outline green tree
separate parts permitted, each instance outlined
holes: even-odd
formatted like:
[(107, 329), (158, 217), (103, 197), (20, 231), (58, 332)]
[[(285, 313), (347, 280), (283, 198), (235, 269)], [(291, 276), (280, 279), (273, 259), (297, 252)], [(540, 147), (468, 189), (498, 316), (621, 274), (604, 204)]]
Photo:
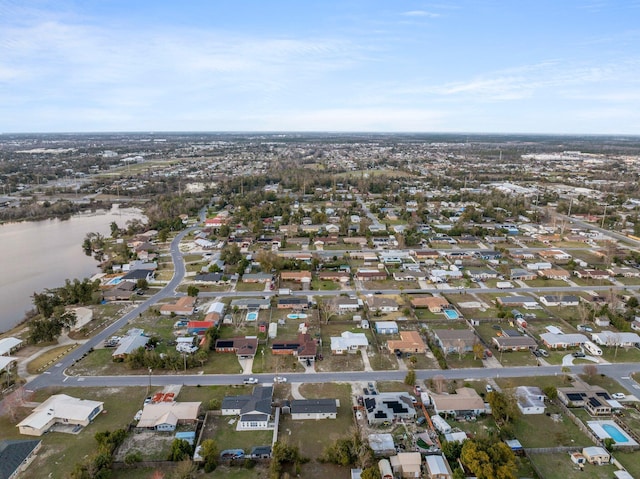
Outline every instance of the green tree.
[(204, 470), (208, 473), (213, 471), (217, 467), (219, 451), (217, 445), (215, 441), (211, 439), (207, 439), (202, 442), (201, 447), (200, 454), (203, 459), (204, 463)]
[(405, 377), (404, 382), (405, 384), (410, 386), (414, 386), (416, 381), (416, 374), (415, 370), (411, 369), (409, 369)]
[(149, 286), (147, 279), (141, 278), (139, 279), (138, 279), (136, 283), (136, 287), (141, 290), (146, 290)]
[(470, 439), (463, 444), (460, 458), (464, 465), (479, 479), (516, 479), (517, 465), (515, 456), (511, 449), (503, 442), (492, 442), (488, 440)]
[(178, 462), (183, 461), (189, 459), (193, 452), (192, 447), (186, 440), (180, 439), (174, 439), (168, 458), (168, 460)]
[(492, 414), (497, 423), (507, 423), (518, 417), (519, 411), (516, 398), (510, 396), (502, 392), (499, 392), (494, 390), (494, 391), (488, 393), (487, 398), (492, 410)]
[(187, 288), (187, 295), (191, 297), (197, 297), (198, 295), (200, 290), (196, 286), (190, 285)]
[(373, 465), (362, 470), (361, 477), (360, 475), (361, 479), (381, 479), (381, 474), (378, 466), (377, 465)]

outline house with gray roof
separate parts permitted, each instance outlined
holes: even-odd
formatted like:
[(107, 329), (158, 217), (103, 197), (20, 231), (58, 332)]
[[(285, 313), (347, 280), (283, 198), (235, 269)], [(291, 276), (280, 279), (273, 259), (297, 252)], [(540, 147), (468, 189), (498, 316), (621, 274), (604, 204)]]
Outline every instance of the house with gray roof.
[(401, 419), (414, 419), (416, 416), (416, 411), (412, 401), (408, 393), (402, 392), (388, 392), (375, 395), (365, 395), (363, 399), (369, 425), (385, 423)]
[(292, 400), (290, 406), (292, 420), (303, 420), (312, 419), (316, 420), (321, 419), (336, 419), (337, 415), (337, 399), (305, 399), (303, 400)]
[(266, 430), (274, 428), (272, 421), (272, 406), (273, 386), (255, 386), (252, 395), (227, 396), (223, 399), (221, 407), (222, 415), (239, 415), (239, 420), (236, 428), (238, 431), (255, 430)]
[(19, 474), (23, 473), (27, 468), (34, 458), (41, 445), (41, 440), (4, 440), (0, 442), (0, 479), (10, 479), (17, 478)]
[(134, 351), (141, 347), (145, 347), (149, 341), (149, 337), (141, 335), (127, 335), (121, 339), (116, 350), (113, 352), (112, 357), (115, 360), (122, 360)]

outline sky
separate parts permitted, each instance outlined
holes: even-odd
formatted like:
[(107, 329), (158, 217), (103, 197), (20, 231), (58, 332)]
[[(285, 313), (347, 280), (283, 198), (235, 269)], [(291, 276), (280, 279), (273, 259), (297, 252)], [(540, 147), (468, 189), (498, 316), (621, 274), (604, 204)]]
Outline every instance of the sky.
[(640, 0), (248, 0), (0, 0), (0, 132), (229, 131), (441, 132), (640, 135)]

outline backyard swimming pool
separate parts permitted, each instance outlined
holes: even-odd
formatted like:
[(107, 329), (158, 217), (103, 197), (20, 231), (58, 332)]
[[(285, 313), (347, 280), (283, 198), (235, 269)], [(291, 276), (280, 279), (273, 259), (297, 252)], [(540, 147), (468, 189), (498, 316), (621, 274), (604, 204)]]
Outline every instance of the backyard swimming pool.
[(307, 314), (301, 313), (295, 313), (291, 314), (288, 314), (287, 317), (289, 319), (303, 319), (307, 318)]
[(258, 312), (248, 312), (246, 316), (246, 321), (256, 321), (258, 318)]
[(615, 424), (615, 422), (610, 420), (604, 420), (602, 421), (590, 421), (586, 423), (592, 431), (601, 439), (612, 438), (618, 446), (637, 446), (636, 442)]
[(447, 319), (451, 320), (455, 320), (459, 318), (459, 317), (458, 313), (454, 310), (450, 309), (447, 309), (443, 311), (447, 318)]

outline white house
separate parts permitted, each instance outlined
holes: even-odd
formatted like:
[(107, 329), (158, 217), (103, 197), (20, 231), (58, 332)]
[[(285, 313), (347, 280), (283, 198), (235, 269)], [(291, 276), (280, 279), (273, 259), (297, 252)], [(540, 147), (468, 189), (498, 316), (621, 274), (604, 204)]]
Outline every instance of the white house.
[(398, 334), (398, 324), (394, 321), (375, 321), (375, 329), (378, 334)]
[(198, 418), (201, 402), (172, 402), (165, 402), (151, 403), (144, 405), (142, 415), (137, 425), (138, 428), (151, 429), (159, 431), (174, 431), (178, 424), (195, 424)]
[(354, 352), (361, 348), (366, 348), (368, 344), (367, 336), (363, 333), (353, 333), (349, 331), (342, 332), (340, 337), (331, 337), (331, 348), (332, 354), (340, 355), (349, 352)]
[(546, 396), (539, 387), (527, 386), (520, 386), (516, 388), (517, 405), (523, 415), (544, 414), (546, 406), (544, 401)]
[(37, 436), (41, 436), (56, 424), (87, 426), (103, 409), (104, 403), (97, 401), (79, 399), (63, 394), (60, 394), (52, 396), (35, 408), (33, 412), (17, 425), (21, 434)]
[(324, 419), (336, 419), (337, 415), (337, 399), (306, 399), (304, 400), (292, 400), (290, 408), (291, 410), (291, 416), (293, 420), (307, 420), (311, 419), (315, 420)]
[(605, 346), (612, 346), (631, 347), (640, 343), (640, 337), (638, 334), (629, 332), (615, 332), (607, 330), (597, 333), (592, 333), (592, 341), (597, 344)]

